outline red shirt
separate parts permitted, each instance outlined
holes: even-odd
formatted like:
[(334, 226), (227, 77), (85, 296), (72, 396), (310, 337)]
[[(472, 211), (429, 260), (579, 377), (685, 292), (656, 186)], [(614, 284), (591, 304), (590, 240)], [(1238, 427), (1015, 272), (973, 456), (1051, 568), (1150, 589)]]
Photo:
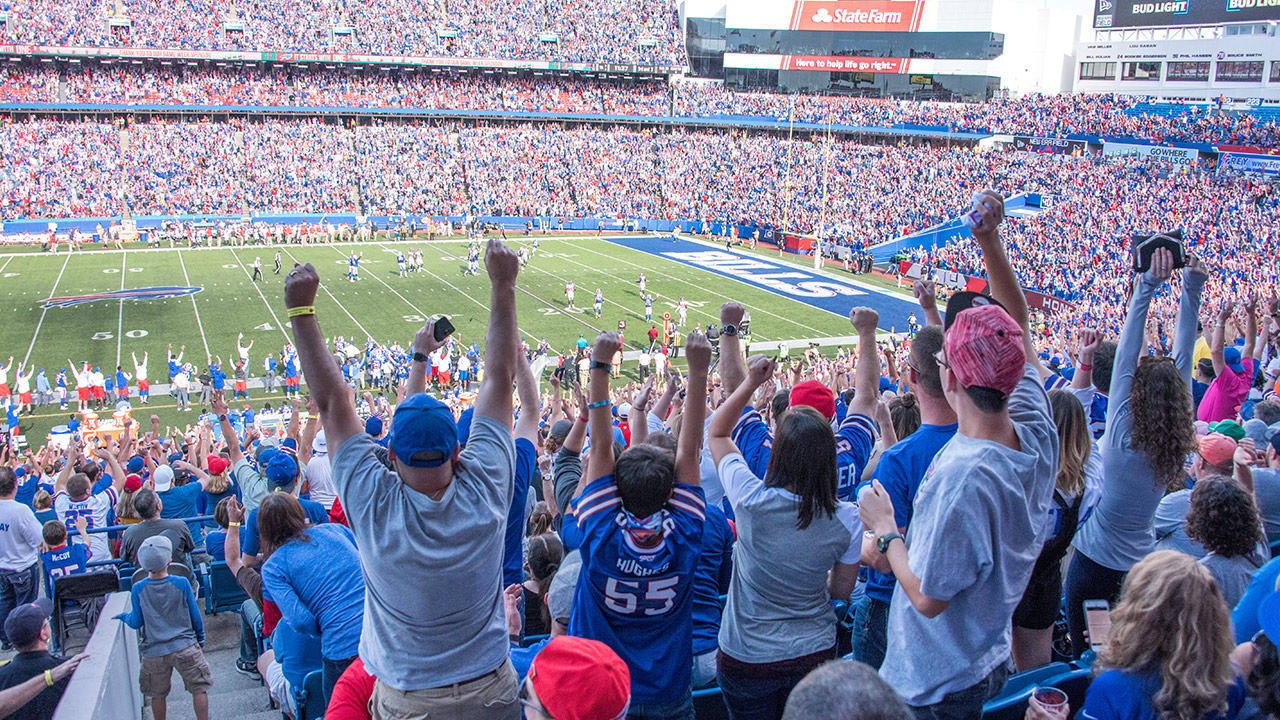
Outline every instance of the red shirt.
[(333, 688), (324, 717), (328, 720), (371, 720), (368, 705), (377, 679), (366, 671), (361, 659), (357, 657), (342, 674)]

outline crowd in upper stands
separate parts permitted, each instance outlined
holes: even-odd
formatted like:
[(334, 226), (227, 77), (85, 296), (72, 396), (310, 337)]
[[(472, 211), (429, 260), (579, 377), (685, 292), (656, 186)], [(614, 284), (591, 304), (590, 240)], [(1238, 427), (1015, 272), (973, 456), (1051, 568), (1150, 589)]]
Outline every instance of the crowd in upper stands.
[(458, 75), (425, 71), (378, 70), (205, 68), (119, 64), (71, 70), (0, 68), (0, 97), (10, 102), (164, 105), (226, 105), (457, 110), (487, 110), (686, 117), (746, 116), (798, 122), (884, 128), (913, 125), (956, 131), (1066, 137), (1070, 135), (1130, 137), (1153, 141), (1276, 147), (1280, 144), (1280, 124), (1250, 113), (1220, 112), (1206, 104), (1168, 111), (1151, 106), (1141, 97), (1098, 94), (1028, 95), (1016, 98), (998, 97), (983, 103), (954, 103), (730, 91), (720, 83), (688, 81), (623, 83), (550, 76)]
[(443, 56), (671, 65), (683, 64), (684, 50), (676, 19), (676, 5), (666, 0), (577, 0), (559, 3), (523, 0), (498, 4), (481, 0), (439, 0), (414, 4), (399, 0), (341, 0), (337, 2), (277, 3), (223, 3), (204, 0), (179, 5), (151, 0), (11, 0), (6, 42), (49, 45), (351, 53), (377, 55)]

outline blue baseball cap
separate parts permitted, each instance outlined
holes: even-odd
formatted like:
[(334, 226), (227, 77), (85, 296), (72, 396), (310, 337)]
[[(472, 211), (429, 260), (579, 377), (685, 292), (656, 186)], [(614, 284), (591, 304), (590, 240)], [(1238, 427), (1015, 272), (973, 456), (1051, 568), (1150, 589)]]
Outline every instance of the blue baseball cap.
[(16, 478), (21, 478), (25, 476), (26, 472), (25, 466), (19, 466), (14, 470)]
[(1224, 362), (1231, 370), (1237, 373), (1244, 373), (1244, 367), (1241, 361), (1241, 352), (1236, 346), (1229, 346), (1224, 349)]
[(370, 435), (376, 437), (382, 434), (383, 428), (383, 421), (381, 417), (375, 415), (370, 417), (366, 420), (365, 427), (365, 432)]
[(465, 445), (468, 441), (474, 415), (474, 411), (473, 407), (467, 407), (459, 416), (457, 420), (457, 432), (459, 445)]
[(451, 459), (459, 444), (457, 425), (450, 410), (447, 406), (426, 393), (418, 393), (408, 398), (398, 406), (393, 416), (389, 447), (398, 459), (407, 466), (425, 468), (439, 467)]
[(269, 486), (273, 488), (290, 486), (297, 479), (298, 471), (298, 464), (295, 458), (288, 453), (278, 451), (271, 454), (268, 460), (263, 467), (263, 474)]
[(127, 472), (135, 474), (141, 473), (144, 468), (144, 461), (142, 457), (136, 455), (131, 457), (127, 462), (126, 468)]

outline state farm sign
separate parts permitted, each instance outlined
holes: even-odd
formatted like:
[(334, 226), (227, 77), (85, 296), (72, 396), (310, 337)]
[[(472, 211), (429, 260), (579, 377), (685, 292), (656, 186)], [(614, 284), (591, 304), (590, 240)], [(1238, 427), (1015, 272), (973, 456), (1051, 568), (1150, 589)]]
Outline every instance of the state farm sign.
[(794, 4), (790, 26), (791, 30), (862, 31), (918, 31), (925, 0), (797, 0)]

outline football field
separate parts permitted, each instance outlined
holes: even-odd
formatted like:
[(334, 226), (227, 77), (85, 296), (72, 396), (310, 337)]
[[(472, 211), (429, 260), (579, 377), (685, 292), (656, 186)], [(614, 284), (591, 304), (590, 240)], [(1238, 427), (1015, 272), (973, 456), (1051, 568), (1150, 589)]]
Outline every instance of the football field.
[[(290, 340), (282, 297), (283, 277), (294, 263), (314, 263), (322, 278), (316, 308), (325, 336), (408, 345), (427, 316), (450, 315), (459, 341), (482, 343), (488, 317), (489, 289), (482, 262), (479, 275), (465, 275), (466, 240), (280, 246), (282, 273), (273, 274), (274, 245), (231, 248), (91, 250), (75, 253), (0, 253), (0, 333), (4, 343), (0, 362), (11, 356), (53, 377), (68, 362), (87, 361), (107, 371), (119, 365), (132, 374), (132, 354), (148, 354), (152, 384), (166, 382), (166, 347), (185, 348), (185, 360), (201, 366), (208, 356), (234, 357), (238, 333), (253, 343), (250, 372), (260, 376), (262, 358)], [(807, 269), (803, 264), (741, 253), (694, 239), (628, 237), (541, 239), (538, 253), (519, 275), (517, 298), (520, 335), (533, 346), (544, 336), (556, 351), (571, 352), (580, 332), (588, 339), (625, 321), (625, 350), (637, 350), (648, 329), (637, 278), (645, 272), (656, 324), (667, 311), (675, 322), (681, 297), (689, 303), (685, 330), (718, 323), (720, 304), (730, 298), (742, 302), (751, 314), (752, 347), (770, 350), (780, 341), (835, 340), (853, 335), (847, 317), (849, 307), (867, 304), (881, 312), (881, 329), (904, 328), (913, 302), (857, 281), (853, 275)], [(424, 269), (400, 278), (394, 253), (421, 249)], [(43, 437), (43, 427), (66, 419), (53, 406), (22, 422), (36, 424), (35, 438)], [(347, 256), (362, 252), (360, 282), (346, 281)], [(590, 305), (597, 287), (605, 297), (602, 316), (596, 319)], [(257, 257), (263, 266), (264, 280), (251, 282), (251, 265)], [(571, 280), (576, 286), (575, 307), (568, 307), (564, 287)], [(512, 237), (512, 248), (531, 246), (531, 238)], [(152, 405), (163, 406), (169, 398), (155, 397)]]

